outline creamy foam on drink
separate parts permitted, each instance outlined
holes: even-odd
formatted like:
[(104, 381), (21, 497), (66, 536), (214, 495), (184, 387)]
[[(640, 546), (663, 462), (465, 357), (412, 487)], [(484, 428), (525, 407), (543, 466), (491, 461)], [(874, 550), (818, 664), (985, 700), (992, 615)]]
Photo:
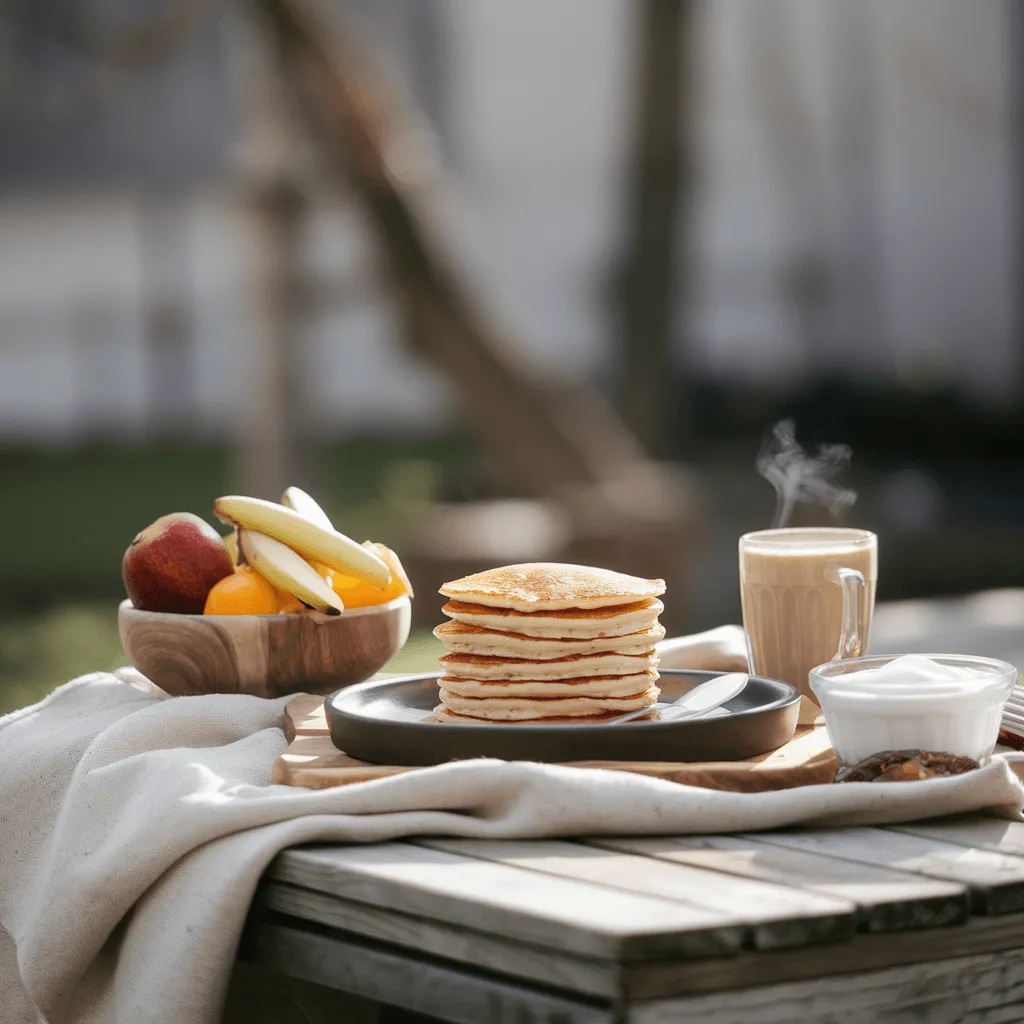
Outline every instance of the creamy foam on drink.
[(843, 590), (836, 571), (843, 567), (861, 573), (866, 584), (856, 620), (859, 645), (851, 654), (859, 654), (867, 648), (877, 575), (877, 545), (875, 536), (867, 531), (832, 528), (798, 528), (760, 531), (740, 538), (740, 568), (742, 608), (752, 667), (756, 673), (788, 682), (809, 696), (808, 675), (811, 668), (833, 659), (837, 654), (843, 623)]

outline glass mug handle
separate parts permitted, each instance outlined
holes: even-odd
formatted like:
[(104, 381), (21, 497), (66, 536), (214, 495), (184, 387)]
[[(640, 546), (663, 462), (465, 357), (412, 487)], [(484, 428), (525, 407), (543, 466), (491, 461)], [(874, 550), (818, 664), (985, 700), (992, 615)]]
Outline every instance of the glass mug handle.
[(864, 603), (866, 599), (866, 590), (865, 579), (862, 573), (854, 569), (845, 567), (838, 567), (833, 570), (834, 577), (842, 588), (842, 621), (838, 648), (832, 660), (836, 661), (861, 656), (864, 639), (861, 634), (860, 624), (864, 618)]

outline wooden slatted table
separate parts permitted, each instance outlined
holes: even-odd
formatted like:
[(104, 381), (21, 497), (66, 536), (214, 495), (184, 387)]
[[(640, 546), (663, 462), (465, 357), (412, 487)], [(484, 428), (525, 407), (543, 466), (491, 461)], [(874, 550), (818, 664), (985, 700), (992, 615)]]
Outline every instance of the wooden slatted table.
[[(242, 949), (243, 962), (321, 987), (320, 1010), (303, 1009), (302, 1021), (339, 1020), (321, 999), (326, 988), (442, 1020), (479, 1024), (490, 1022), (773, 1024), (890, 1024), (1000, 1024), (1024, 1020), (1024, 823), (972, 816), (894, 827), (780, 832), (725, 836), (522, 841), (420, 840), (367, 846), (324, 846), (288, 850), (268, 870)], [(915, 649), (933, 646), (922, 630)]]

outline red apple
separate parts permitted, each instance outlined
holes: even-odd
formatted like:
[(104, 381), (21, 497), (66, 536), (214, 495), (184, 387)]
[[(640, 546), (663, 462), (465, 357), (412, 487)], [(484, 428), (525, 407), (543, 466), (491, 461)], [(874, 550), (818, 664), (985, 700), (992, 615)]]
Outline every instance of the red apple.
[(212, 585), (233, 573), (232, 559), (221, 537), (212, 526), (194, 514), (180, 512), (163, 516), (139, 533), (126, 550), (122, 563), (122, 575), (127, 593), (135, 608), (149, 611), (200, 614)]

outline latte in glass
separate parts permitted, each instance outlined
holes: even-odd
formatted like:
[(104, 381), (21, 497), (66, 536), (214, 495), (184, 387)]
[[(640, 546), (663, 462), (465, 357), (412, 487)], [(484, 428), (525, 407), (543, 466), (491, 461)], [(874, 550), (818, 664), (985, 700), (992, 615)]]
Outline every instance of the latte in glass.
[(808, 678), (811, 669), (825, 662), (859, 656), (867, 651), (877, 580), (877, 536), (865, 530), (838, 528), (787, 528), (760, 531), (743, 535), (738, 543), (742, 609), (752, 672), (787, 682), (812, 699)]

